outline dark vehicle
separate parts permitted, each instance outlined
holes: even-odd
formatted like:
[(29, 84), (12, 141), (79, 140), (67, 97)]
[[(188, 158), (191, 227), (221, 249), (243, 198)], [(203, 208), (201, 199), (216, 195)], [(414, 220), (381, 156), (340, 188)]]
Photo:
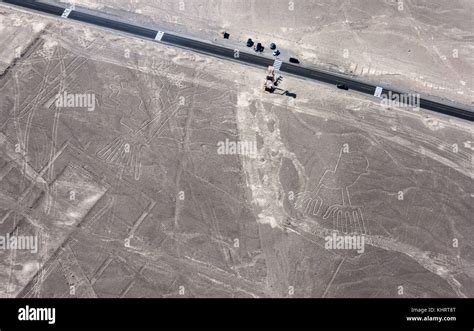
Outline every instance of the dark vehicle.
[(225, 32), (223, 34), (223, 38), (225, 39), (229, 39), (230, 35), (229, 33)]
[(250, 38), (247, 40), (247, 47), (252, 47), (254, 44), (253, 40)]
[(275, 43), (271, 43), (270, 45), (270, 49), (273, 50), (277, 49), (276, 48), (276, 44)]
[(272, 56), (276, 56), (280, 55), (280, 51), (278, 50), (274, 50), (272, 54), (274, 55)]
[(261, 43), (257, 43), (257, 45), (255, 47), (255, 51), (258, 52), (263, 52), (264, 48)]
[(298, 59), (291, 57), (290, 56), (289, 61), (290, 63), (299, 64), (300, 62)]
[(338, 83), (337, 86), (337, 88), (345, 90), (348, 90), (349, 89), (347, 85), (342, 83)]

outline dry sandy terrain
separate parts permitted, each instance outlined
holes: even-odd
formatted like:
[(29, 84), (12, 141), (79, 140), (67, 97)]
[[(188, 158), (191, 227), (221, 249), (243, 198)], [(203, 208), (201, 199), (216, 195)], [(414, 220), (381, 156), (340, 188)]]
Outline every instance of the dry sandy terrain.
[[(0, 236), (9, 233), (39, 236), (39, 253), (0, 249), (0, 297), (469, 297), (474, 297), (474, 242), (472, 170), (473, 135), (471, 123), (420, 112), (384, 108), (378, 103), (356, 93), (342, 93), (333, 87), (284, 76), (281, 88), (296, 94), (296, 98), (262, 92), (265, 71), (72, 23), (34, 16), (0, 6), (0, 38), (25, 49), (20, 58), (10, 62), (8, 53), (0, 60), (11, 64), (0, 77)], [(331, 234), (357, 234), (365, 239), (364, 252), (328, 249), (324, 239)], [(72, 94), (93, 94), (96, 106), (91, 111), (79, 106), (60, 108), (54, 100), (65, 91)], [(258, 147), (253, 154), (219, 153), (219, 145), (227, 139)], [(27, 23), (12, 27), (16, 20)]]
[[(246, 39), (251, 37), (264, 43), (276, 42), (285, 54), (294, 54), (306, 64), (310, 63), (336, 71), (354, 75), (403, 89), (441, 97), (473, 106), (474, 82), (472, 78), (474, 70), (474, 28), (473, 22), (474, 3), (469, 0), (383, 0), (339, 0), (335, 1), (321, 0), (216, 0), (212, 1), (206, 0), (75, 0), (75, 4), (107, 12), (139, 23), (171, 30), (221, 43), (219, 33), (225, 30), (231, 33), (231, 41), (226, 43), (238, 42), (244, 46)], [(47, 0), (55, 2), (69, 3), (69, 0)]]

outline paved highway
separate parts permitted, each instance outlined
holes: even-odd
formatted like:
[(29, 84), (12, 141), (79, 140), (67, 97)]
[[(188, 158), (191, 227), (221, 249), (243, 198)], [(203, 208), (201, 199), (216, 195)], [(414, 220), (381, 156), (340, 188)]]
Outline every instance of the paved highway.
[[(236, 59), (234, 49), (220, 46), (210, 43), (192, 39), (168, 33), (159, 33), (159, 31), (102, 17), (75, 10), (65, 13), (65, 8), (58, 6), (42, 3), (31, 0), (3, 0), (3, 2), (57, 16), (61, 16), (65, 14), (67, 18), (94, 25), (127, 33), (147, 39), (154, 40), (168, 44), (178, 46), (209, 55), (222, 57), (243, 63), (257, 66), (266, 67), (273, 64), (273, 60), (257, 54), (243, 52), (239, 52), (239, 56)], [(280, 70), (289, 74), (334, 85), (341, 83), (345, 84), (349, 89), (374, 96), (377, 86), (344, 75), (287, 63), (283, 63)], [(455, 106), (443, 103), (436, 102), (427, 98), (421, 97), (419, 101), (419, 107), (424, 109), (460, 118), (474, 122), (474, 109), (464, 106)], [(392, 96), (406, 94), (399, 91), (383, 88), (380, 92), (389, 96), (389, 91)]]

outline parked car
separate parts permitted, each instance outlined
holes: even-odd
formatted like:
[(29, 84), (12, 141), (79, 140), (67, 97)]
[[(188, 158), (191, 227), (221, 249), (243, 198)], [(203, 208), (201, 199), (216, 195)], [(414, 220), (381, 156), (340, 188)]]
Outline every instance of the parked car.
[(349, 89), (347, 85), (342, 83), (338, 83), (337, 86), (337, 88), (345, 90), (348, 90)]
[(255, 47), (255, 51), (258, 52), (263, 52), (264, 48), (261, 43), (257, 43), (257, 45)]
[(254, 44), (253, 40), (250, 38), (247, 40), (247, 47), (252, 47)]
[(276, 48), (276, 44), (275, 43), (271, 43), (270, 45), (270, 49), (275, 50)]
[(299, 64), (300, 62), (298, 59), (291, 57), (290, 56), (289, 61), (290, 63)]
[(278, 50), (274, 50), (272, 54), (274, 55), (272, 56), (276, 56), (280, 55), (280, 51)]

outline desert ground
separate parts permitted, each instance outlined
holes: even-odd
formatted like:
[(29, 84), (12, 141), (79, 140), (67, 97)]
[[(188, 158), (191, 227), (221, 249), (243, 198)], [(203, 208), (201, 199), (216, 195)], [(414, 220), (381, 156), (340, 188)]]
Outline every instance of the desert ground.
[[(100, 10), (131, 21), (220, 43), (227, 45), (234, 43), (244, 45), (248, 37), (267, 45), (274, 41), (285, 55), (297, 57), (307, 64), (351, 75), (389, 86), (396, 86), (409, 92), (413, 91), (473, 106), (474, 83), (473, 79), (474, 63), (473, 49), (474, 29), (472, 22), (473, 3), (469, 0), (446, 1), (442, 0), (338, 0), (334, 1), (324, 0), (221, 0), (217, 1), (201, 0), (74, 0), (77, 6)], [(46, 0), (43, 2), (70, 4), (73, 0)], [(220, 35), (221, 31), (228, 31), (231, 36), (229, 41), (224, 41)]]
[[(296, 94), (296, 98), (262, 91), (266, 71), (63, 20), (54, 19), (0, 6), (0, 41), (2, 45), (0, 87), (0, 234), (36, 235), (40, 240), (38, 252), (0, 250), (0, 297), (286, 297), (474, 297), (473, 151), (474, 144), (472, 123), (430, 113), (381, 106), (378, 101), (353, 92), (343, 93), (331, 86), (285, 76), (280, 88)], [(457, 72), (429, 64), (441, 60), (412, 55), (420, 74), (438, 84), (454, 84), (439, 91), (462, 100), (473, 92), (471, 84), (456, 86), (459, 80), (469, 81), (469, 47), (461, 48)], [(333, 233), (363, 235), (366, 244), (363, 252), (327, 249), (324, 238)], [(388, 70), (386, 76), (415, 87), (429, 88), (411, 76), (410, 67), (397, 67), (404, 58), (396, 55), (378, 70)], [(95, 109), (58, 107), (55, 100), (62, 93), (94, 95)], [(335, 67), (349, 71), (350, 61), (336, 55), (335, 48), (312, 50), (320, 62), (331, 56)], [(236, 141), (257, 147), (255, 153), (219, 153), (219, 145), (225, 141)], [(345, 10), (334, 8), (334, 18), (327, 19), (320, 38), (329, 44), (329, 32)], [(300, 39), (306, 18), (288, 23), (300, 23), (288, 45), (296, 41), (310, 44), (318, 31), (310, 32), (306, 41)], [(243, 17), (230, 15), (227, 22), (207, 21), (209, 32), (225, 23), (229, 29)], [(360, 62), (353, 64), (366, 68), (366, 46), (354, 49)], [(376, 34), (365, 27), (347, 24), (354, 34)], [(195, 2), (194, 6), (207, 15), (220, 16)], [(246, 26), (250, 30), (257, 29), (258, 14)], [(213, 8), (224, 11), (236, 10), (230, 3)], [(205, 21), (202, 16), (190, 14), (200, 25)], [(467, 30), (460, 19), (455, 21), (461, 31)], [(417, 17), (426, 21), (421, 4)], [(419, 28), (423, 37), (435, 33)], [(393, 78), (390, 67), (402, 70)], [(352, 13), (349, 23), (364, 13)], [(156, 8), (167, 11), (165, 0)], [(268, 13), (280, 13), (277, 4)], [(110, 1), (96, 1), (106, 7)], [(267, 12), (260, 4), (254, 9)]]

